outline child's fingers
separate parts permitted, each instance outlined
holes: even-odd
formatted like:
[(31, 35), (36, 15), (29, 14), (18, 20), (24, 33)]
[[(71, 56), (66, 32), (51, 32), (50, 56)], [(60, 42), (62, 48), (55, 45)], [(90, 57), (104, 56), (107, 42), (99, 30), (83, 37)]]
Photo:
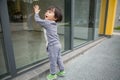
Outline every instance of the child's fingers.
[(36, 5), (34, 6), (33, 6), (35, 13), (39, 13), (40, 11), (39, 7), (40, 6)]
[(32, 8), (37, 9), (39, 9), (35, 6)]
[(34, 6), (33, 8), (36, 10), (40, 10), (39, 7), (40, 6)]
[(35, 5), (34, 8), (39, 9), (39, 6), (37, 5)]

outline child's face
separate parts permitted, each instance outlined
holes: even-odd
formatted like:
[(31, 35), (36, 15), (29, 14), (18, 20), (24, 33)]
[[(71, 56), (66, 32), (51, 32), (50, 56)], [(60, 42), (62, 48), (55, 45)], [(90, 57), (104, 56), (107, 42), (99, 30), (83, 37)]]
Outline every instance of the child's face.
[(51, 9), (53, 10), (47, 10), (45, 14), (45, 19), (47, 20), (56, 21), (56, 18), (54, 17), (55, 13), (54, 14), (55, 9)]

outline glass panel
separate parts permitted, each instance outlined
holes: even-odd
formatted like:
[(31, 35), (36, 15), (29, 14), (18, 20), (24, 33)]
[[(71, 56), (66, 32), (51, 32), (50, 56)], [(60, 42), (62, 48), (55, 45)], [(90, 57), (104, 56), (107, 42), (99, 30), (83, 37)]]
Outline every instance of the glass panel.
[[(10, 20), (10, 23), (12, 35), (12, 39), (14, 51), (15, 58), (17, 69), (22, 67), (33, 63), (37, 61), (39, 61), (47, 57), (46, 48), (45, 44), (46, 46), (43, 30), (43, 28), (38, 25), (34, 20), (33, 8), (33, 4), (39, 4), (41, 9), (40, 15), (43, 19), (44, 18), (44, 14), (48, 6), (54, 5), (55, 4), (62, 9), (64, 15), (64, 0), (8, 0), (8, 8)], [(60, 40), (62, 44), (62, 51), (64, 51), (64, 24), (63, 26), (64, 21), (63, 19), (63, 22), (58, 24), (58, 33), (60, 36)]]
[(7, 73), (5, 62), (3, 50), (3, 38), (1, 26), (1, 22), (0, 24), (0, 75)]
[[(43, 6), (39, 8), (41, 8), (41, 12), (40, 13), (42, 18), (44, 18), (44, 13), (45, 13), (47, 8), (52, 5), (55, 6), (59, 7), (62, 11), (63, 17), (64, 17), (64, 0), (41, 0), (37, 3), (41, 6)], [(60, 40), (62, 47), (62, 51), (64, 51), (64, 26), (65, 26), (64, 22), (64, 18), (63, 18), (62, 22), (58, 23), (58, 32)], [(34, 3), (32, 4), (35, 4), (35, 0)], [(44, 3), (44, 4), (43, 5), (43, 3)]]
[(74, 46), (73, 44), (74, 47), (84, 43), (88, 40), (88, 27), (89, 21), (88, 23), (89, 17), (89, 1), (91, 0), (75, 0), (74, 9), (73, 8), (74, 15), (73, 16), (74, 20), (73, 23), (74, 27), (73, 25), (74, 29), (73, 27), (74, 31), (74, 44), (73, 42)]
[(95, 19), (95, 32), (94, 37), (95, 39), (99, 37), (99, 33), (98, 35), (99, 30), (98, 32), (99, 26), (100, 14), (100, 12), (101, 0), (96, 0), (96, 6)]

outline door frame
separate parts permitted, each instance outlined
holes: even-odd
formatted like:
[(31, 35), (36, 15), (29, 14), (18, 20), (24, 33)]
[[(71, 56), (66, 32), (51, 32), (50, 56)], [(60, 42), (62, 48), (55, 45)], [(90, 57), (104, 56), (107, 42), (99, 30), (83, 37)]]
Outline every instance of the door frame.
[[(0, 3), (0, 17), (3, 34), (3, 40), (4, 48), (5, 62), (7, 67), (8, 73), (10, 76), (14, 77), (16, 74), (17, 73), (16, 68), (15, 60), (13, 51), (13, 47), (11, 39), (11, 35), (9, 22), (9, 18), (7, 4), (7, 0), (1, 0)], [(3, 75), (0, 75), (0, 79), (2, 76)]]

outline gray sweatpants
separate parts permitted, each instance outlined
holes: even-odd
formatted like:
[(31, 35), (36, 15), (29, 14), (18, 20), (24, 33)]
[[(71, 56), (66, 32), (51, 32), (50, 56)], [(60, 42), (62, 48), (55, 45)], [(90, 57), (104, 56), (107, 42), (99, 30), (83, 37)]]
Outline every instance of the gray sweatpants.
[(56, 71), (57, 65), (60, 71), (64, 70), (63, 62), (61, 56), (61, 45), (57, 44), (49, 46), (48, 45), (47, 50), (50, 63), (50, 74), (56, 74)]

